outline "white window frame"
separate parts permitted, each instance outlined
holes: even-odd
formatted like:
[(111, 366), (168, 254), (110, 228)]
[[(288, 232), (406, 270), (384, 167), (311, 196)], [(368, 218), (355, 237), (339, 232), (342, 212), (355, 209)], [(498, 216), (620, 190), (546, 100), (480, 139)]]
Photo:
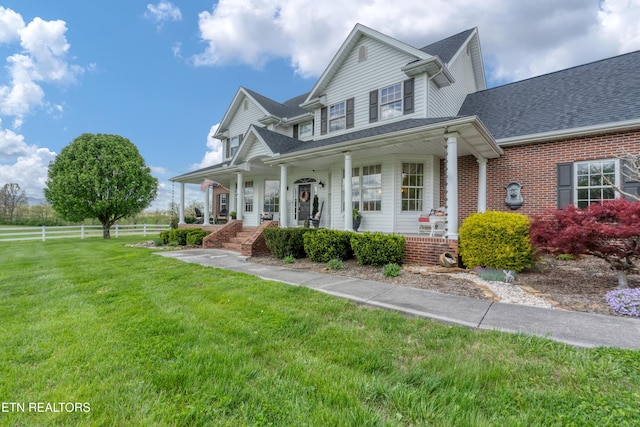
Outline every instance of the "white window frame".
[(240, 143), (240, 139), (239, 135), (230, 138), (230, 152), (228, 153), (228, 157), (230, 158), (234, 156), (237, 151), (238, 151)]
[[(280, 193), (280, 180), (264, 180), (264, 191), (263, 212), (275, 213), (279, 213)], [(274, 192), (269, 192), (269, 183), (276, 183), (272, 184), (275, 190)], [(268, 196), (273, 202), (267, 205), (267, 200)]]
[[(577, 207), (585, 207), (599, 200), (612, 200), (620, 197), (620, 194), (608, 183), (601, 176), (603, 163), (612, 163), (614, 167), (613, 175), (614, 181), (614, 185), (619, 188), (620, 186), (620, 160), (615, 159), (602, 159), (574, 162), (573, 176), (575, 185), (573, 191), (574, 200)], [(600, 196), (604, 196), (605, 191), (613, 193), (613, 198), (598, 198), (596, 193), (600, 192)], [(581, 168), (586, 165), (589, 165), (589, 170), (582, 174)], [(592, 169), (591, 165), (599, 165), (599, 171)], [(596, 184), (591, 181), (599, 178), (600, 182)], [(581, 181), (587, 180), (587, 185), (581, 185)], [(587, 190), (587, 194), (583, 193)]]
[(335, 132), (340, 131), (346, 129), (346, 100), (332, 105), (328, 109), (328, 132)]
[(381, 121), (390, 119), (404, 115), (403, 114), (403, 84), (402, 82), (379, 89), (379, 116)]
[[(351, 207), (360, 211), (373, 212), (380, 212), (382, 209), (382, 164), (377, 164), (365, 165), (352, 168), (352, 184)], [(379, 168), (380, 174), (380, 180), (379, 185), (373, 185), (370, 180), (366, 179), (370, 175), (364, 175), (365, 169), (369, 170), (372, 168)], [(370, 191), (376, 191), (379, 197), (369, 199), (365, 200), (365, 194)], [(344, 168), (342, 174), (342, 208), (344, 212)]]
[(301, 123), (299, 126), (298, 133), (298, 137), (305, 137), (312, 136), (313, 134), (313, 121), (309, 121), (307, 122)]
[(254, 211), (254, 181), (244, 181), (244, 212), (250, 213)]
[[(402, 162), (401, 168), (401, 212), (422, 212), (424, 208), (425, 186), (425, 174), (426, 168), (424, 162)], [(414, 165), (422, 167), (422, 172), (412, 174), (409, 172), (405, 172), (405, 165)], [(411, 176), (416, 176), (415, 183), (412, 183)], [(418, 177), (421, 177), (421, 183), (418, 183)], [(411, 196), (412, 191), (416, 195), (412, 198)], [(405, 178), (409, 179), (408, 180), (405, 186)]]

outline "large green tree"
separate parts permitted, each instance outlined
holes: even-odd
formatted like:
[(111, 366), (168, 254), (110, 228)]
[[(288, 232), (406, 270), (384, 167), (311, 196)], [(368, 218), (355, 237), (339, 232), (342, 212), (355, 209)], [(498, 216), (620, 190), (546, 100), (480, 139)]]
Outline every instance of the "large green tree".
[(98, 219), (103, 227), (103, 238), (110, 238), (109, 228), (121, 218), (139, 213), (147, 207), (157, 196), (158, 181), (151, 174), (136, 146), (129, 140), (117, 135), (95, 134), (83, 134), (67, 145), (49, 166), (47, 186), (44, 191), (45, 197), (59, 215), (70, 221), (81, 221), (88, 218)]

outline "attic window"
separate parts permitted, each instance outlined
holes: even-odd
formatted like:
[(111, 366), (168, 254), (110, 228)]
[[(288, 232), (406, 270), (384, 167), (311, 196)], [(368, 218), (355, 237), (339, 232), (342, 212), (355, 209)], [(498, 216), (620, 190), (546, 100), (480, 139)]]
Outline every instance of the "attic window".
[(358, 61), (361, 62), (367, 59), (367, 49), (365, 45), (359, 47), (358, 56)]
[(244, 111), (247, 111), (249, 107), (249, 103), (247, 99), (245, 99), (243, 105)]

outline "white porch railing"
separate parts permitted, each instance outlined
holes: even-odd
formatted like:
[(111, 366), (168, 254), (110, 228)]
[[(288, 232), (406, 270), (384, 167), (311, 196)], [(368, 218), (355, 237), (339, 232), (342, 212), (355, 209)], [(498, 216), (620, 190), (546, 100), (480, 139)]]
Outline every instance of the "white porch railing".
[[(48, 239), (71, 238), (102, 237), (103, 230), (101, 225), (77, 225), (75, 226), (51, 226), (29, 227), (0, 227), (0, 242), (28, 240), (40, 240), (45, 241)], [(117, 224), (111, 227), (111, 235), (117, 238), (121, 235), (142, 235), (146, 237), (148, 233), (158, 233), (170, 229), (169, 224), (137, 224), (123, 225)]]

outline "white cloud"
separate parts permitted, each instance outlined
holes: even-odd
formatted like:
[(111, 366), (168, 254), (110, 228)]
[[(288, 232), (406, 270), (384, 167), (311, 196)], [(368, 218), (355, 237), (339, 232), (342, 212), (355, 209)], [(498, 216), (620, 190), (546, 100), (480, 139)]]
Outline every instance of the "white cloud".
[(152, 173), (157, 174), (165, 174), (167, 173), (166, 168), (165, 168), (161, 166), (149, 166), (151, 170)]
[(24, 28), (25, 24), (21, 15), (10, 9), (0, 6), (0, 43), (8, 43), (18, 38), (18, 31), (23, 28)]
[(222, 161), (223, 152), (223, 148), (222, 143), (219, 139), (213, 138), (217, 130), (219, 123), (212, 126), (209, 133), (207, 137), (207, 150), (204, 155), (201, 161), (198, 163), (191, 165), (190, 169), (195, 170), (203, 168), (217, 164)]
[(469, 28), (478, 26), (490, 81), (512, 81), (580, 64), (640, 48), (640, 0), (616, 0), (586, 1), (582, 0), (519, 2), (508, 0), (490, 0), (479, 2), (464, 0), (434, 0), (427, 2), (408, 0), (387, 1), (379, 0), (324, 1), (320, 3), (310, 0), (220, 0), (211, 11), (202, 11), (199, 16), (200, 37), (207, 44), (205, 50), (193, 58), (195, 65), (220, 65), (237, 62), (260, 67), (273, 58), (288, 58), (296, 72), (304, 77), (319, 76), (352, 28), (358, 22), (417, 47), (425, 45)]
[[(72, 83), (83, 70), (79, 67), (70, 63), (68, 57), (70, 46), (66, 39), (67, 24), (62, 20), (46, 21), (37, 17), (26, 25), (21, 15), (10, 9), (0, 7), (0, 41), (3, 45), (3, 52), (10, 52), (6, 58), (6, 74), (0, 82), (0, 168), (0, 185), (7, 183), (18, 183), (30, 198), (42, 199), (42, 190), (46, 184), (48, 166), (57, 154), (49, 149), (30, 144), (17, 132), (29, 114), (40, 107), (48, 114), (59, 117), (63, 112), (63, 105), (50, 102), (45, 99), (45, 88), (47, 84), (65, 85)], [(13, 131), (2, 126), (3, 119), (11, 120)]]
[(16, 156), (11, 163), (4, 164), (0, 164), (0, 186), (9, 183), (17, 183), (26, 193), (29, 198), (42, 198), (42, 190), (46, 185), (48, 165), (55, 158), (56, 153), (46, 148), (42, 148), (24, 143), (23, 136), (14, 134), (12, 131), (0, 130), (0, 144), (11, 145)]
[(67, 30), (66, 23), (62, 20), (45, 21), (38, 17), (35, 18), (25, 26), (21, 16), (12, 10), (0, 8), (0, 40), (7, 43), (20, 40), (20, 50), (6, 57), (9, 81), (0, 84), (0, 115), (14, 117), (14, 128), (18, 128), (23, 122), (25, 117), (35, 108), (45, 105), (43, 83), (68, 84), (74, 81), (77, 75), (83, 71), (81, 67), (69, 63), (67, 56), (70, 46), (66, 39), (65, 34)]
[(180, 10), (178, 7), (167, 1), (162, 1), (155, 5), (153, 4), (147, 4), (147, 10), (145, 13), (145, 17), (155, 22), (158, 28), (161, 28), (164, 23), (168, 21), (179, 21), (183, 18)]

